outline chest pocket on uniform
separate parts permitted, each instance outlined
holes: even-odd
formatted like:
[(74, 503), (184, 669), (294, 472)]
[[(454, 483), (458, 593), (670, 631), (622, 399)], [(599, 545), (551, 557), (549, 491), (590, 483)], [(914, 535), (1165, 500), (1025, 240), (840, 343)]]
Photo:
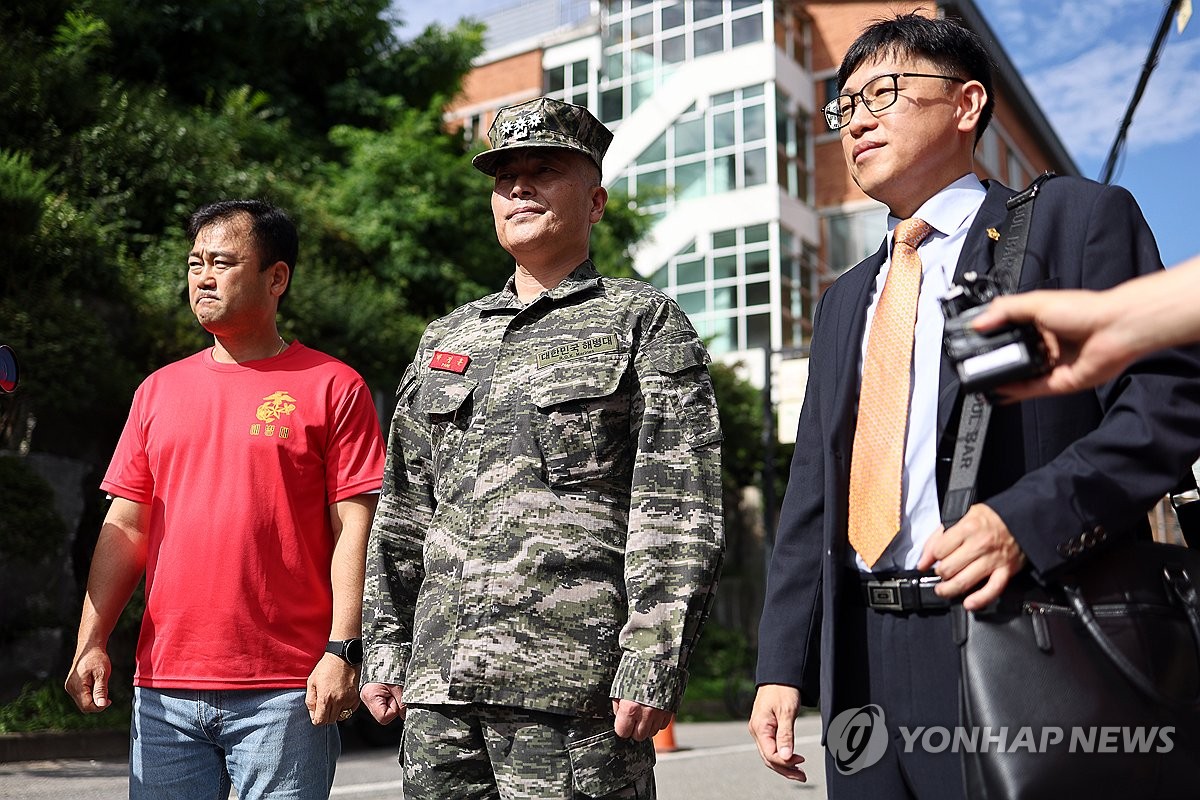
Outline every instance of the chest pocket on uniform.
[(628, 353), (605, 353), (570, 360), (534, 373), (530, 390), (531, 400), (538, 410), (534, 422), (534, 435), (542, 456), (547, 482), (552, 487), (574, 485), (612, 475), (626, 450), (629, 434), (629, 392), (621, 386), (629, 363)]
[(425, 417), (430, 425), (430, 439), (434, 473), (440, 477), (444, 474), (448, 459), (454, 458), (459, 452), (473, 413), (473, 394), (478, 382), (457, 374), (431, 370), (418, 389), (414, 401), (414, 408)]

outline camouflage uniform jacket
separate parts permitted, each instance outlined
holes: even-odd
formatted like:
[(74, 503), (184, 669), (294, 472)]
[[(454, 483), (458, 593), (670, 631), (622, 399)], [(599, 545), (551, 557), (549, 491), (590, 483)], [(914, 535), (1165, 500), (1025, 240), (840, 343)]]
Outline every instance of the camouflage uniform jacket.
[(370, 535), (364, 615), (365, 660), (362, 681), (403, 685), (408, 703), (482, 703), (574, 714), (611, 713), (610, 695), (674, 711), (686, 686), (686, 665), (711, 605), (723, 553), (720, 469), (720, 430), (706, 351), (679, 306), (653, 287), (638, 281), (602, 278), (588, 260), (559, 285), (522, 307), (510, 280), (505, 290), (458, 309), (428, 327), (400, 386), (390, 434), (383, 490)]

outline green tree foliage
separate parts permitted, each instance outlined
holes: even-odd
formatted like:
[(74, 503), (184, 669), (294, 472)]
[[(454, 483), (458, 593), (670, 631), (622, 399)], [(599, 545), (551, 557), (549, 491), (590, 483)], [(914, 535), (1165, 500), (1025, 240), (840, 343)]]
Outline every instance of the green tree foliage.
[(165, 4), (151, 0), (94, 0), (93, 9), (110, 27), (113, 46), (100, 64), (106, 72), (122, 82), (152, 82), (186, 105), (198, 106), (247, 84), (270, 95), (280, 112), (304, 131), (320, 133), (330, 118), (341, 118), (347, 110), (345, 103), (373, 87), (364, 86), (362, 72), (394, 46), (392, 28), (386, 16), (387, 0), (304, 0), (282, 3), (265, 3), (236, 0)]
[(135, 385), (147, 372), (203, 346), (207, 339), (185, 305), (186, 215), (203, 203), (227, 197), (266, 197), (292, 211), (302, 232), (301, 257), (283, 315), (284, 332), (333, 352), (361, 370), (375, 388), (388, 391), (400, 375), (427, 320), (499, 284), (512, 264), (494, 242), (485, 179), (469, 168), (462, 136), (442, 129), (441, 110), (482, 48), (481, 26), (433, 27), (406, 41), (397, 36), (398, 17), (387, 0), (312, 0), (272, 5), (250, 0), (168, 5), (141, 0), (9, 0), (0, 11), (0, 182), (0, 341), (13, 346), (23, 366), (22, 385), (13, 396), (0, 397), (0, 449), (25, 447), (85, 458), (102, 467), (118, 432)]
[(80, 714), (69, 695), (63, 691), (60, 680), (48, 680), (23, 686), (20, 694), (14, 701), (0, 706), (0, 734), (23, 733), (27, 732), (84, 730), (89, 731), (127, 729), (130, 723), (131, 711), (131, 690), (122, 682), (113, 681), (110, 697), (115, 706), (102, 714)]
[[(42, 215), (43, 205), (48, 194), (46, 173), (33, 168), (28, 154), (0, 150), (0, 234), (8, 241), (20, 247), (28, 247), (37, 231)], [(11, 291), (13, 286), (3, 286), (5, 292)]]
[[(411, 108), (440, 108), (440, 99), (455, 96), (461, 87), (462, 79), (470, 69), (472, 61), (483, 49), (483, 27), (477, 24), (465, 22), (448, 31), (435, 23), (412, 39), (401, 44), (377, 63), (367, 68), (370, 84), (379, 87), (381, 95), (388, 96), (393, 92)], [(389, 92), (383, 92), (381, 87), (395, 87)]]
[(40, 158), (58, 156), (69, 142), (69, 134), (88, 121), (94, 106), (93, 98), (98, 77), (93, 69), (94, 61), (109, 45), (108, 28), (104, 22), (69, 0), (15, 0), (0, 6), (0, 105), (5, 111), (0, 117), (1, 142), (7, 148), (37, 152)]

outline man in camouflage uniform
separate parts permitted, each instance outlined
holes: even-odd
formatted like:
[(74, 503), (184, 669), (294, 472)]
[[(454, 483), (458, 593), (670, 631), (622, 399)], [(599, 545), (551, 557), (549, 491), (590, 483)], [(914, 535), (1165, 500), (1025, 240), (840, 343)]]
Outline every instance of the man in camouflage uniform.
[(370, 538), (364, 617), (363, 701), (381, 723), (407, 714), (401, 752), (407, 798), (653, 798), (653, 735), (671, 722), (686, 684), (686, 666), (711, 605), (723, 550), (720, 481), (720, 432), (705, 348), (675, 302), (641, 281), (602, 278), (588, 258), (588, 236), (608, 200), (599, 169), (612, 134), (584, 108), (542, 98), (500, 110), (488, 136), (494, 147), (472, 163), (495, 180), (492, 202), (498, 239), (517, 264), (503, 291), (462, 307), (429, 325), (399, 388), (382, 495)]

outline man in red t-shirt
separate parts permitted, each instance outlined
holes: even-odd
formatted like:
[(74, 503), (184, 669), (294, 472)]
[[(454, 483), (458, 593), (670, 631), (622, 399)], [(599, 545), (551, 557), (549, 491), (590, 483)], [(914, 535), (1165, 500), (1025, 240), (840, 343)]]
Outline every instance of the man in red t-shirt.
[(200, 208), (189, 221), (188, 287), (190, 305), (201, 325), (214, 336), (214, 346), (156, 371), (137, 389), (126, 425), (101, 487), (113, 497), (93, 558), (75, 656), (65, 687), (86, 714), (106, 709), (111, 665), (106, 650), (108, 637), (144, 571), (146, 606), (137, 652), (130, 766), (130, 798), (226, 797), (232, 784), (241, 800), (266, 797), (326, 798), (341, 745), (335, 724), (356, 708), (365, 545), (384, 468), (382, 440), (372, 398), (363, 380), (344, 363), (279, 336), (275, 315), (294, 268), (298, 247), (296, 228), (284, 212), (260, 201), (225, 201)]

